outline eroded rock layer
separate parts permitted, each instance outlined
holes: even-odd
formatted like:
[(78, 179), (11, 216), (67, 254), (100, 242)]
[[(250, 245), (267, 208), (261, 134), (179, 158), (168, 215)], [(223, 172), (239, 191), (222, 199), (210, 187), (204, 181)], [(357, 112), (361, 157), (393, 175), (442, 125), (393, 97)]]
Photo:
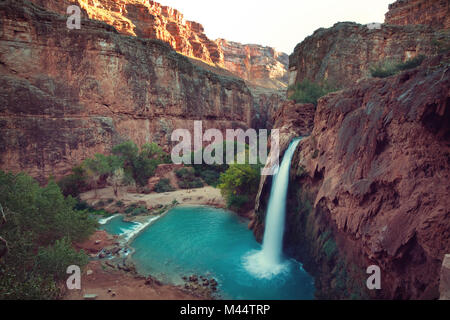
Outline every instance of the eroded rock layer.
[(289, 85), (293, 85), (306, 79), (316, 82), (327, 81), (336, 88), (345, 88), (352, 85), (360, 79), (370, 76), (369, 69), (377, 63), (384, 60), (404, 61), (420, 54), (427, 55), (433, 54), (436, 50), (433, 44), (434, 32), (431, 27), (423, 26), (399, 26), (383, 25), (378, 29), (371, 29), (364, 25), (348, 22), (338, 23), (329, 29), (319, 29), (311, 36), (307, 38), (295, 48), (294, 53), (290, 56), (289, 71)]
[(439, 29), (446, 28), (446, 29), (450, 28), (450, 6), (448, 0), (397, 0), (396, 2), (389, 5), (389, 10), (386, 16), (385, 23), (389, 24), (400, 25), (419, 24), (430, 25)]
[(195, 57), (205, 62), (218, 65), (223, 66), (223, 54), (217, 44), (206, 36), (202, 25), (196, 22), (185, 20), (183, 14), (177, 10), (154, 1), (148, 0), (67, 0), (62, 1), (48, 0), (31, 0), (39, 5), (64, 15), (66, 14), (68, 6), (72, 4), (78, 5), (83, 10), (85, 17), (96, 20), (102, 21), (116, 28), (118, 32), (127, 35), (151, 39), (158, 39), (167, 43), (178, 52), (190, 57)]
[(249, 44), (245, 45), (239, 43), (228, 41), (224, 39), (218, 39), (216, 41), (224, 54), (224, 64), (225, 68), (242, 78), (254, 84), (264, 87), (275, 88), (286, 87), (288, 80), (287, 68), (288, 69), (289, 58), (287, 54), (279, 52), (270, 47)]
[(154, 141), (169, 149), (172, 130), (184, 127), (193, 132), (193, 120), (203, 120), (203, 129), (248, 128), (253, 120), (253, 97), (243, 80), (214, 73), (196, 65), (161, 41), (119, 35), (110, 25), (91, 20), (83, 20), (81, 30), (70, 30), (66, 28), (66, 17), (42, 9), (27, 1), (3, 0), (0, 4), (0, 141), (0, 165), (3, 170), (24, 171), (43, 181), (51, 175), (58, 177), (67, 174), (74, 165), (96, 153), (108, 153), (113, 145), (129, 139), (139, 144)]
[(215, 41), (211, 40), (206, 36), (203, 26), (196, 22), (185, 20), (183, 14), (177, 10), (150, 0), (69, 0), (58, 1), (52, 0), (32, 0), (34, 3), (64, 15), (69, 5), (74, 4), (82, 8), (84, 17), (102, 21), (114, 27), (122, 34), (144, 38), (161, 40), (167, 43), (179, 53), (228, 70), (240, 77), (256, 85), (273, 88), (285, 87), (287, 82), (287, 75), (288, 55), (278, 52), (272, 48), (255, 45), (245, 45), (220, 39)]
[[(317, 297), (325, 298), (435, 299), (439, 297), (439, 276), (443, 258), (450, 250), (450, 201), (448, 197), (450, 190), (450, 72), (448, 63), (437, 57), (425, 62), (423, 67), (385, 79), (367, 79), (348, 89), (331, 94), (319, 100), (311, 135), (302, 141), (293, 160), (285, 238), (285, 249), (305, 263), (305, 267), (316, 276)], [(368, 290), (366, 268), (375, 264), (381, 268), (381, 290)], [(262, 236), (266, 197), (262, 186), (262, 194), (253, 227), (257, 236)]]

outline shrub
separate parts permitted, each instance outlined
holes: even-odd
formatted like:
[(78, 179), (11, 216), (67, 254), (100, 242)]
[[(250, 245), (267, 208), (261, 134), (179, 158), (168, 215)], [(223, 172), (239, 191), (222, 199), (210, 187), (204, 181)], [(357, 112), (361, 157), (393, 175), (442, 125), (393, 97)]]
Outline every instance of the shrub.
[(303, 82), (299, 83), (293, 88), (295, 91), (289, 98), (297, 103), (311, 103), (317, 106), (318, 99), (327, 94), (336, 90), (326, 82), (320, 83), (315, 83), (308, 80), (304, 80)]
[(124, 212), (127, 214), (130, 214), (133, 210), (137, 208), (137, 205), (135, 204), (131, 204), (130, 206), (126, 208)]
[(117, 201), (116, 204), (117, 207), (123, 207), (124, 205), (125, 204), (121, 201)]
[(156, 185), (154, 190), (158, 193), (170, 192), (175, 190), (170, 183), (170, 180), (168, 179), (161, 179)]
[(369, 69), (370, 73), (371, 73), (372, 77), (383, 78), (389, 77), (397, 73), (398, 71), (394, 62), (390, 60), (387, 60), (377, 64)]
[(419, 55), (416, 57), (408, 60), (404, 62), (395, 62), (391, 60), (386, 60), (379, 63), (369, 69), (370, 73), (371, 73), (372, 77), (384, 78), (395, 75), (401, 71), (403, 71), (415, 68), (421, 65), (425, 58), (425, 55)]
[(260, 177), (260, 166), (256, 165), (242, 164), (236, 164), (230, 166), (228, 170), (220, 176), (220, 183), (218, 186), (226, 200), (229, 208), (232, 208), (238, 210), (245, 210), (253, 204), (258, 190)]
[(209, 185), (215, 187), (219, 184), (220, 176), (221, 173), (218, 171), (211, 170), (207, 170), (205, 171), (201, 171), (200, 173), (200, 177)]
[(184, 168), (177, 170), (175, 173), (178, 179), (178, 184), (182, 189), (186, 189), (199, 188), (203, 187), (203, 183), (202, 183), (201, 179), (195, 176), (195, 173), (193, 168)]
[(425, 58), (425, 56), (423, 55), (418, 55), (417, 57), (410, 59), (402, 63), (397, 64), (397, 69), (401, 71), (412, 69), (417, 67), (421, 65)]
[(134, 216), (143, 214), (147, 214), (148, 212), (148, 211), (145, 207), (141, 206), (141, 207), (136, 208), (131, 211), (130, 215)]
[(240, 195), (231, 193), (227, 198), (226, 196), (227, 206), (229, 208), (234, 208), (239, 209), (245, 207), (245, 206), (249, 201), (249, 197), (246, 195)]

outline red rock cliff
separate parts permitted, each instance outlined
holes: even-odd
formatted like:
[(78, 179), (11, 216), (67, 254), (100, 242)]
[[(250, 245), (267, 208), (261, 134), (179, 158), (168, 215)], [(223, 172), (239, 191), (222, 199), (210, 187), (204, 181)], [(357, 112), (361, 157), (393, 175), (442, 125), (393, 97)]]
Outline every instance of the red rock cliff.
[(24, 171), (42, 180), (51, 175), (58, 177), (67, 174), (74, 165), (96, 153), (107, 153), (113, 145), (129, 138), (137, 143), (156, 142), (168, 148), (172, 130), (178, 128), (193, 129), (193, 120), (203, 120), (204, 128), (246, 128), (250, 126), (254, 117), (252, 95), (243, 80), (214, 73), (194, 64), (161, 41), (124, 36), (108, 25), (94, 20), (83, 20), (81, 30), (67, 30), (66, 17), (40, 8), (27, 1), (7, 0), (0, 2), (0, 120), (0, 165), (3, 170)]
[(399, 26), (383, 25), (378, 29), (370, 29), (366, 26), (354, 23), (344, 22), (327, 29), (319, 29), (297, 46), (290, 57), (289, 70), (289, 86), (307, 79), (317, 82), (327, 80), (332, 85), (339, 88), (344, 88), (352, 85), (358, 80), (369, 76), (369, 68), (380, 61), (388, 59), (392, 60), (403, 61), (421, 54), (428, 55), (432, 54), (437, 50), (433, 44), (434, 31), (431, 27), (423, 26)]
[(389, 5), (389, 10), (386, 16), (385, 23), (389, 24), (400, 25), (419, 24), (430, 25), (435, 28), (442, 29), (446, 29), (450, 28), (450, 6), (448, 0), (399, 0), (394, 3)]
[(154, 1), (146, 0), (68, 0), (61, 1), (48, 0), (31, 0), (35, 3), (58, 13), (65, 15), (68, 5), (73, 4), (80, 6), (83, 9), (85, 16), (91, 19), (102, 21), (114, 27), (122, 34), (152, 39), (158, 39), (168, 43), (173, 48), (178, 52), (190, 57), (197, 58), (207, 63), (223, 66), (223, 54), (218, 45), (204, 34), (204, 29), (199, 23), (190, 21), (185, 21), (183, 14), (177, 10), (160, 4)]
[(274, 88), (286, 87), (288, 80), (287, 67), (288, 69), (289, 58), (287, 54), (279, 52), (270, 47), (265, 47), (258, 45), (246, 45), (221, 39), (216, 40), (224, 54), (224, 62), (225, 68), (242, 78), (254, 84), (265, 87)]
[[(293, 161), (285, 239), (285, 249), (305, 263), (306, 268), (316, 275), (317, 297), (325, 298), (435, 299), (439, 297), (439, 275), (444, 255), (450, 252), (450, 201), (448, 195), (450, 191), (450, 71), (448, 62), (435, 58), (426, 62), (423, 67), (385, 79), (370, 79), (364, 80), (348, 89), (331, 94), (319, 100), (311, 136), (302, 141)], [(366, 268), (371, 265), (380, 266), (382, 274), (382, 290), (369, 291), (365, 284), (367, 277)], [(267, 187), (262, 185), (260, 204), (253, 227), (258, 238), (262, 235)]]
[(32, 0), (34, 3), (61, 14), (66, 14), (67, 7), (71, 4), (75, 4), (81, 7), (86, 17), (104, 22), (114, 27), (122, 34), (152, 39), (158, 39), (167, 43), (179, 53), (226, 69), (238, 76), (256, 85), (273, 88), (281, 88), (286, 86), (288, 58), (287, 54), (276, 52), (273, 48), (254, 45), (245, 45), (220, 39), (216, 41), (211, 40), (207, 37), (201, 24), (191, 21), (185, 21), (183, 14), (177, 10), (149, 0), (65, 0), (61, 1), (49, 0)]

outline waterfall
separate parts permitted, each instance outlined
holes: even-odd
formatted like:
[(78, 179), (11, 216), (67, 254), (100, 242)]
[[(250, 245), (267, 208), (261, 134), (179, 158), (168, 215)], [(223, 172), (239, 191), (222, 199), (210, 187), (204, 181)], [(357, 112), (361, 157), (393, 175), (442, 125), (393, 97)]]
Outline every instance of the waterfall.
[(277, 174), (273, 178), (270, 196), (266, 215), (265, 228), (262, 253), (270, 263), (276, 265), (281, 262), (282, 248), (285, 220), (286, 202), (289, 180), (289, 176), (292, 157), (301, 139), (294, 139), (286, 151)]
[(287, 194), (289, 182), (289, 176), (292, 158), (301, 138), (296, 138), (290, 144), (285, 153), (278, 171), (273, 177), (266, 217), (265, 228), (262, 250), (247, 256), (244, 264), (247, 270), (259, 277), (264, 278), (269, 278), (279, 273), (287, 268), (288, 262), (282, 260), (282, 250), (285, 220)]

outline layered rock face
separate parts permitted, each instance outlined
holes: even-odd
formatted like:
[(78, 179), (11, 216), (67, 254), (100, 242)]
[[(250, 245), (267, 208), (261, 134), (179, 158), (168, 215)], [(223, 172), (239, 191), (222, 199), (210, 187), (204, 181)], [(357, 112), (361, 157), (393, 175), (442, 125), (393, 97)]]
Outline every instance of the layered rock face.
[(144, 38), (161, 40), (167, 43), (178, 52), (189, 57), (195, 58), (207, 63), (227, 69), (237, 76), (242, 78), (256, 85), (272, 88), (281, 88), (286, 86), (288, 58), (286, 54), (275, 51), (273, 48), (256, 45), (245, 45), (220, 39), (215, 41), (211, 40), (205, 35), (203, 26), (197, 22), (185, 21), (183, 14), (177, 10), (149, 0), (65, 0), (61, 1), (49, 0), (32, 0), (34, 3), (61, 14), (66, 14), (67, 7), (72, 4), (80, 6), (86, 18), (102, 21), (114, 27), (122, 34)]
[(383, 25), (378, 29), (371, 29), (364, 25), (349, 22), (339, 23), (328, 29), (319, 29), (311, 36), (307, 38), (295, 48), (294, 53), (290, 56), (289, 67), (289, 85), (293, 85), (306, 79), (316, 82), (327, 81), (332, 85), (338, 88), (345, 88), (352, 85), (360, 79), (369, 76), (370, 67), (383, 60), (391, 60), (404, 61), (420, 54), (427, 55), (433, 54), (436, 50), (433, 44), (434, 31), (431, 27), (423, 26), (401, 26)]
[(213, 41), (207, 38), (202, 25), (196, 22), (185, 20), (183, 15), (177, 10), (160, 4), (150, 0), (123, 0), (119, 1), (111, 0), (66, 0), (62, 1), (48, 0), (31, 0), (39, 5), (61, 14), (66, 14), (67, 7), (72, 4), (77, 5), (82, 8), (85, 16), (91, 19), (102, 21), (114, 27), (122, 34), (152, 39), (158, 39), (167, 43), (178, 52), (190, 57), (197, 58), (207, 63), (223, 66), (224, 62), (223, 54), (218, 45)]
[[(435, 58), (422, 67), (387, 79), (367, 79), (346, 90), (331, 94), (319, 100), (311, 136), (302, 141), (293, 160), (285, 238), (285, 249), (304, 262), (306, 268), (316, 276), (317, 297), (324, 298), (434, 299), (439, 297), (439, 275), (444, 255), (450, 251), (450, 185), (449, 181), (450, 169), (450, 72), (448, 62)], [(382, 289), (371, 291), (366, 288), (366, 268), (374, 264), (381, 268)], [(257, 212), (254, 228), (256, 235), (261, 237), (265, 209), (263, 204)], [(262, 190), (262, 203), (267, 198)]]
[(172, 131), (177, 128), (185, 128), (193, 132), (193, 120), (203, 120), (203, 129), (248, 128), (253, 120), (253, 97), (243, 80), (210, 72), (194, 64), (187, 58), (175, 52), (166, 44), (158, 40), (149, 40), (121, 35), (109, 25), (91, 20), (83, 20), (81, 30), (70, 30), (66, 28), (66, 17), (41, 9), (28, 1), (6, 0), (0, 2), (0, 114), (0, 165), (3, 170), (25, 171), (42, 181), (50, 175), (57, 177), (67, 174), (74, 165), (96, 153), (108, 153), (113, 145), (129, 139), (137, 143), (156, 142), (168, 149)]
[(389, 5), (389, 10), (386, 15), (385, 24), (404, 25), (417, 24), (430, 25), (438, 29), (446, 29), (450, 28), (450, 6), (448, 0), (398, 0), (394, 3)]
[(228, 41), (224, 39), (218, 39), (216, 41), (224, 54), (224, 62), (225, 68), (242, 78), (252, 83), (263, 87), (274, 88), (286, 87), (288, 80), (288, 73), (287, 73), (289, 58), (287, 54), (279, 52), (270, 47), (266, 47), (252, 44), (244, 45), (239, 43)]

